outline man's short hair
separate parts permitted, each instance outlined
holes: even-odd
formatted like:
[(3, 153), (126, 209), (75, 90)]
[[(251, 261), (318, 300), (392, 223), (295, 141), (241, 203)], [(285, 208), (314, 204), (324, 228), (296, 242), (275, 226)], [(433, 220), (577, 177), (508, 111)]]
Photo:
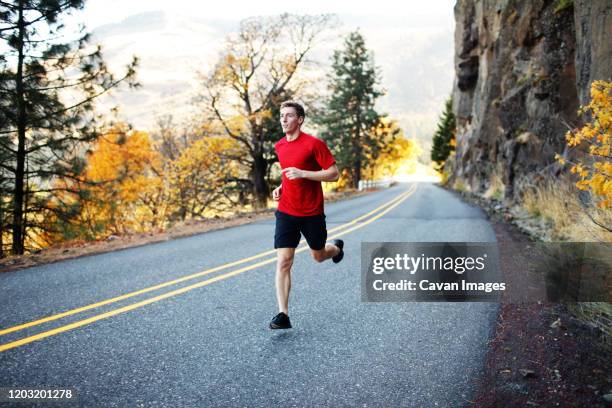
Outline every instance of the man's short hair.
[(298, 116), (299, 117), (305, 118), (305, 112), (304, 108), (300, 103), (293, 101), (289, 100), (282, 103), (280, 107), (282, 110), (282, 108), (291, 107), (295, 109)]

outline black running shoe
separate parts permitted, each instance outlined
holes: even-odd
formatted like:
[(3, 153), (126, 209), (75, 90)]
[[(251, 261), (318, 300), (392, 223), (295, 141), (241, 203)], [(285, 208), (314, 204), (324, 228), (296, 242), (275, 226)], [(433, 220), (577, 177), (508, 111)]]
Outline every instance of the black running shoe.
[(282, 312), (280, 312), (274, 317), (270, 323), (269, 327), (272, 329), (287, 329), (292, 328), (288, 315)]
[(343, 258), (344, 257), (344, 253), (343, 248), (344, 244), (343, 240), (339, 239), (332, 240), (332, 244), (340, 248), (340, 253), (333, 257), (332, 256), (332, 261), (335, 263), (339, 263)]

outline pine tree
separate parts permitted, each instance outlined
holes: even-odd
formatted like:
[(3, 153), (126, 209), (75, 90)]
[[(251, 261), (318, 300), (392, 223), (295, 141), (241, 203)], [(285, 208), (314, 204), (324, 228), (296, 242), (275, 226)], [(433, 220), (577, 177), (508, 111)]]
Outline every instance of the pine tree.
[(116, 78), (107, 68), (103, 60), (100, 47), (91, 47), (88, 42), (89, 35), (85, 34), (75, 41), (62, 42), (63, 18), (72, 12), (83, 8), (85, 0), (20, 0), (0, 3), (0, 47), (6, 51), (0, 60), (0, 146), (3, 171), (7, 173), (11, 186), (9, 195), (12, 206), (11, 232), (13, 254), (23, 254), (26, 237), (32, 231), (31, 239), (35, 239), (44, 211), (61, 211), (57, 208), (47, 206), (49, 195), (58, 190), (50, 180), (59, 177), (78, 179), (84, 168), (83, 144), (98, 137), (97, 123), (94, 108), (94, 100), (126, 80), (130, 85), (134, 85), (136, 58), (131, 63), (122, 77)]
[[(0, 258), (4, 257), (5, 251), (9, 248), (5, 248), (5, 231), (7, 231), (10, 224), (10, 217), (9, 219), (10, 211), (10, 175), (3, 166), (0, 166)], [(10, 157), (9, 157), (4, 149), (0, 149), (0, 163), (4, 163), (8, 161)], [(0, 135), (0, 145), (3, 145), (7, 143), (7, 138)], [(0, 120), (2, 120), (1, 116)]]
[(456, 126), (456, 120), (452, 108), (452, 97), (446, 101), (444, 111), (439, 119), (436, 132), (434, 133), (431, 154), (431, 160), (437, 163), (440, 168), (454, 149)]
[(379, 87), (379, 75), (371, 53), (366, 47), (364, 37), (357, 31), (349, 34), (344, 43), (344, 49), (334, 51), (329, 88), (330, 94), (324, 111), (319, 122), (325, 128), (320, 135), (328, 144), (333, 152), (340, 170), (347, 170), (353, 187), (357, 188), (363, 170), (376, 159), (387, 143), (394, 140), (381, 136), (380, 129), (384, 127), (381, 120), (385, 117), (375, 110), (376, 99), (384, 94)]

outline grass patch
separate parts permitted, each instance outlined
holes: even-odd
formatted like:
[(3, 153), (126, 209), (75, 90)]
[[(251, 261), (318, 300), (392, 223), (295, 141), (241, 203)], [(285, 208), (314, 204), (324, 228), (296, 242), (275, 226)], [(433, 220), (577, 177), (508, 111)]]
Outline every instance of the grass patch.
[(460, 192), (471, 192), (471, 190), (468, 184), (466, 184), (463, 180), (459, 179), (456, 179), (453, 184), (452, 187), (452, 189)]
[(491, 199), (501, 202), (504, 198), (505, 192), (505, 185), (501, 177), (497, 171), (494, 171), (491, 175), (489, 181), (489, 186), (483, 195), (484, 198)]
[(557, 0), (554, 11), (556, 13), (560, 13), (560, 12), (574, 7), (574, 3), (573, 0)]
[[(599, 209), (595, 207), (585, 208), (581, 203), (578, 197), (578, 190), (571, 181), (566, 178), (562, 178), (555, 180), (548, 180), (535, 187), (524, 190), (522, 206), (531, 216), (545, 220), (550, 229), (550, 237), (552, 241), (599, 242), (612, 242), (612, 234), (594, 223), (590, 217), (609, 228), (612, 224), (612, 211)], [(605, 302), (581, 302), (568, 305), (568, 310), (579, 319), (599, 328), (603, 334), (606, 343), (610, 344), (612, 333), (612, 305)]]
[(531, 79), (531, 75), (527, 74), (526, 74), (517, 80), (517, 84), (518, 86), (522, 86), (528, 83)]
[(612, 226), (612, 211), (599, 209), (593, 206), (586, 208), (581, 204), (578, 195), (579, 191), (567, 177), (543, 182), (536, 186), (523, 190), (522, 201), (522, 208), (534, 217), (540, 217), (547, 221), (551, 228), (550, 235), (553, 240), (584, 242), (612, 242), (612, 234), (594, 223), (591, 218), (608, 227)]
[(604, 336), (603, 338), (608, 346), (611, 346), (610, 342), (612, 338), (612, 305), (606, 302), (579, 302), (581, 303), (569, 304), (567, 309), (573, 314), (583, 320), (599, 328), (603, 332)]

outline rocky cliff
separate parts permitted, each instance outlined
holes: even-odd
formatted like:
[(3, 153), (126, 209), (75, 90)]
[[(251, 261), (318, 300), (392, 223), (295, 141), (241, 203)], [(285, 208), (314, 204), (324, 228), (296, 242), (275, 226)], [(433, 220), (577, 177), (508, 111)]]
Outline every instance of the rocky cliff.
[(453, 93), (454, 109), (457, 119), (457, 145), (455, 158), (448, 162), (452, 173), (451, 182), (462, 181), (471, 191), (482, 194), (496, 186), (507, 201), (516, 201), (524, 187), (531, 184), (539, 177), (546, 177), (559, 171), (553, 155), (564, 151), (566, 124), (577, 125), (576, 111), (581, 104), (588, 100), (591, 81), (598, 79), (611, 80), (612, 54), (612, 0), (458, 0), (455, 7), (455, 65), (456, 75)]

